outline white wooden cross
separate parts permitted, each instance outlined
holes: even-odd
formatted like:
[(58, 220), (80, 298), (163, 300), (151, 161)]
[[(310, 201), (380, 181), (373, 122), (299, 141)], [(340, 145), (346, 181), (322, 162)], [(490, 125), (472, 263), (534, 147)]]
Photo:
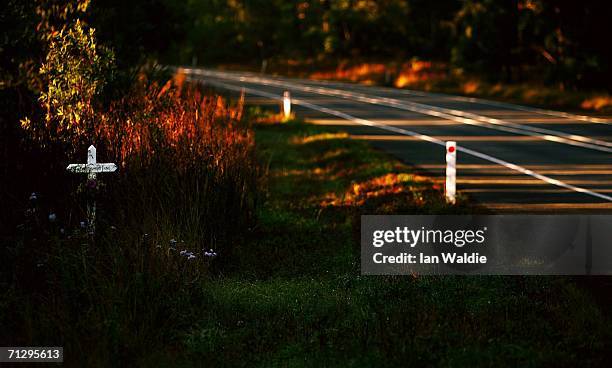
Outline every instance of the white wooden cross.
[[(88, 148), (87, 163), (85, 164), (70, 164), (67, 166), (67, 170), (74, 173), (83, 173), (88, 175), (88, 181), (96, 185), (95, 181), (98, 173), (113, 172), (117, 170), (116, 164), (112, 163), (98, 163), (97, 161), (96, 148), (92, 145)], [(95, 231), (96, 204), (94, 199), (90, 204), (89, 200), (87, 204), (88, 226), (88, 230), (91, 236)]]

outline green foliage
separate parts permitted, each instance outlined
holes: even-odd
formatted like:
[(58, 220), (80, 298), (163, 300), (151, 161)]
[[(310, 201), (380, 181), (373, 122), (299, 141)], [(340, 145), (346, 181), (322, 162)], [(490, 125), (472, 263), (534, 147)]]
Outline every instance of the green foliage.
[(38, 100), (44, 112), (44, 119), (22, 119), (22, 127), (42, 143), (46, 144), (53, 141), (66, 142), (77, 137), (93, 139), (95, 127), (95, 100), (100, 94), (107, 80), (111, 77), (115, 57), (110, 49), (97, 43), (94, 29), (86, 25), (81, 19), (85, 14), (90, 0), (74, 0), (69, 2), (61, 1), (39, 2), (35, 9), (40, 18), (36, 31), (37, 37), (42, 44), (45, 55), (37, 73), (28, 72), (27, 81), (31, 88), (39, 93)]
[(512, 58), (517, 51), (516, 34), (508, 30), (516, 29), (517, 15), (517, 1), (506, 1), (501, 4), (493, 0), (467, 0), (456, 16), (455, 23), (457, 28), (456, 43), (452, 50), (452, 62), (470, 71), (483, 71), (490, 74), (496, 73), (499, 78), (513, 62)]
[(266, 61), (280, 63), (303, 61), (316, 67), (338, 59), (379, 59), (403, 61), (414, 57), (451, 63), (454, 67), (488, 77), (494, 81), (516, 81), (530, 80), (571, 87), (590, 87), (609, 88), (612, 75), (609, 67), (612, 60), (612, 53), (600, 37), (609, 32), (605, 27), (610, 8), (606, 2), (587, 0), (581, 2), (529, 0), (513, 0), (501, 2), (490, 0), (448, 0), (438, 1), (412, 0), (407, 1), (395, 0), (374, 1), (322, 0), (265, 1), (259, 0), (213, 0), (195, 1), (185, 0), (186, 11), (182, 21), (185, 37), (174, 59), (181, 63), (249, 63), (254, 67)]
[(112, 52), (107, 48), (100, 46), (96, 43), (94, 29), (85, 27), (79, 19), (71, 26), (63, 29), (50, 38), (48, 50), (45, 60), (40, 69), (40, 74), (46, 81), (46, 88), (42, 92), (39, 99), (46, 112), (45, 118), (47, 129), (52, 130), (51, 136), (62, 135), (77, 136), (85, 134), (92, 136), (94, 129), (95, 118), (94, 99), (101, 91), (112, 68), (113, 58)]

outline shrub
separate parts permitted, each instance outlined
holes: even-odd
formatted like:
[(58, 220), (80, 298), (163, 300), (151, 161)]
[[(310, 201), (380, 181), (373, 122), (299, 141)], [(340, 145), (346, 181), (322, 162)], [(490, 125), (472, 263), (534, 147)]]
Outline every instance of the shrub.
[[(95, 118), (95, 99), (100, 93), (113, 69), (113, 52), (108, 48), (97, 44), (94, 29), (87, 26), (78, 18), (72, 22), (67, 21), (59, 31), (52, 28), (46, 32), (42, 32), (43, 41), (46, 45), (47, 50), (44, 61), (38, 73), (43, 85), (39, 98), (44, 111), (44, 127), (39, 123), (34, 123), (27, 118), (22, 121), (22, 126), (41, 141), (48, 140), (56, 140), (63, 141), (72, 140), (88, 135), (94, 130)], [(88, 2), (81, 5), (83, 13)], [(70, 11), (69, 2), (65, 11)]]

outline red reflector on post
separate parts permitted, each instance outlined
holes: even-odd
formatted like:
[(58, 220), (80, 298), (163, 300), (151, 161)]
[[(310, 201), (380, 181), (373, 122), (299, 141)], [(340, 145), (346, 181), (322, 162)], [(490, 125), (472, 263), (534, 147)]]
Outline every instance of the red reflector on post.
[(455, 141), (447, 141), (446, 144), (447, 153), (446, 154), (446, 174), (445, 193), (447, 202), (454, 204), (456, 201), (456, 143)]

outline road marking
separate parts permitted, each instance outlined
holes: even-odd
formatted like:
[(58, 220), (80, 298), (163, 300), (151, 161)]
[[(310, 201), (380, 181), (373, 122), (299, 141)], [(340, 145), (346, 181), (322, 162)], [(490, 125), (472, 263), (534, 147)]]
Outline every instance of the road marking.
[[(537, 113), (538, 114), (588, 122), (601, 124), (612, 125), (612, 121), (607, 119), (558, 111), (527, 106), (483, 99), (474, 97), (458, 96), (442, 93), (429, 92), (400, 88), (388, 88), (377, 86), (368, 86), (378, 90), (385, 91), (398, 92), (404, 94), (423, 97), (438, 97), (456, 101), (476, 103), (493, 106), (506, 108), (514, 110)], [(341, 86), (349, 88), (353, 87), (352, 84), (336, 81), (300, 79), (295, 79), (305, 83), (317, 83), (330, 85)], [(358, 87), (364, 87), (357, 84)], [(252, 73), (247, 73), (252, 75)]]
[(502, 107), (515, 110), (535, 113), (545, 115), (569, 119), (601, 124), (612, 125), (611, 121), (603, 118), (599, 118), (583, 115), (574, 114), (558, 111), (532, 107), (482, 99), (473, 97), (455, 96), (440, 93), (424, 92), (401, 89), (400, 91), (407, 94), (412, 94), (427, 97), (439, 97), (457, 101), (476, 103), (498, 107)]
[(277, 86), (295, 89), (308, 92), (354, 100), (371, 104), (386, 106), (437, 117), (458, 122), (463, 124), (476, 126), (523, 135), (535, 137), (548, 141), (612, 153), (612, 143), (604, 141), (547, 129), (534, 127), (528, 127), (523, 125), (486, 117), (458, 110), (449, 109), (413, 102), (404, 102), (391, 98), (376, 96), (371, 96), (361, 93), (357, 93), (336, 89), (304, 86), (299, 84), (274, 80), (268, 78), (237, 76), (229, 73), (185, 68), (195, 73), (245, 82), (257, 83), (269, 86)]
[[(459, 146), (457, 150), (481, 159), (498, 164), (510, 169), (541, 180), (549, 184), (568, 189), (612, 202), (612, 197), (583, 188), (568, 184), (564, 182), (538, 173), (520, 166), (497, 158), (474, 150)], [(310, 103), (302, 100), (293, 98), (292, 103), (317, 111), (345, 119), (361, 125), (375, 127), (404, 135), (413, 136), (425, 141), (445, 147), (447, 142), (420, 133), (378, 123), (368, 120), (355, 117), (346, 113)], [(193, 78), (194, 80), (221, 87), (225, 89), (247, 93), (282, 101), (282, 96), (246, 87), (242, 87), (218, 81), (202, 81), (201, 79)]]

